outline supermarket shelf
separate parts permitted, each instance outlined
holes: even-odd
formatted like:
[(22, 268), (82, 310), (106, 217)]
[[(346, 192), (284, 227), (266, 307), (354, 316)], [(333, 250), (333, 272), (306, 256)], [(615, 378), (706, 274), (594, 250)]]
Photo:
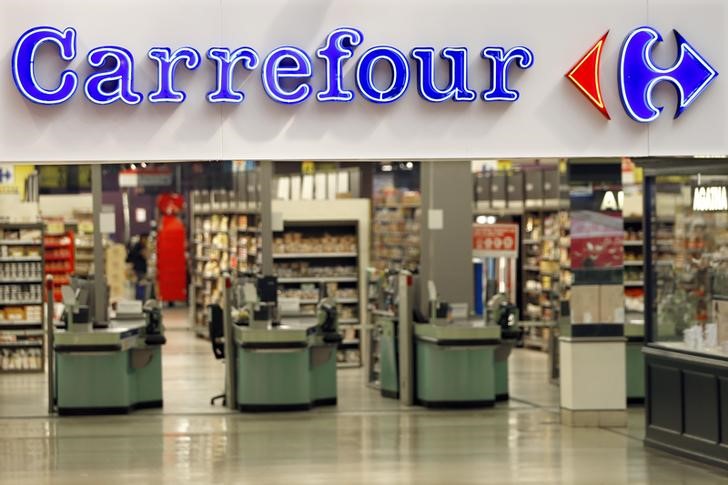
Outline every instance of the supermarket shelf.
[(41, 348), (44, 346), (42, 341), (37, 342), (0, 342), (0, 348)]
[(541, 242), (541, 240), (535, 239), (524, 239), (523, 242), (525, 244), (540, 244)]
[(38, 278), (28, 278), (24, 279), (2, 279), (0, 280), (0, 284), (40, 284), (44, 281), (43, 280)]
[[(4, 335), (27, 336), (43, 336), (45, 332), (41, 329), (5, 329), (0, 326), (0, 335)], [(0, 342), (1, 345), (4, 342)]]
[(642, 260), (632, 260), (634, 261), (625, 260), (623, 264), (625, 266), (642, 266), (644, 265), (644, 261)]
[(25, 300), (26, 301), (20, 300), (22, 301), (0, 301), (0, 305), (7, 306), (31, 305), (41, 305), (43, 301), (39, 300), (35, 301)]
[(4, 257), (0, 258), (0, 262), (41, 262), (42, 258), (38, 256), (28, 256), (26, 257)]
[(46, 256), (45, 259), (46, 262), (68, 261), (70, 261), (72, 257), (70, 256), (72, 255), (62, 256), (54, 256), (50, 255), (52, 256)]
[(347, 304), (352, 304), (357, 303), (359, 302), (358, 298), (335, 298), (336, 303)]
[(344, 325), (358, 324), (359, 322), (359, 320), (355, 318), (349, 318), (347, 319), (340, 319), (339, 318), (338, 323)]
[(273, 254), (273, 259), (288, 259), (311, 258), (354, 258), (358, 256), (356, 252), (345, 252), (335, 253), (277, 253)]
[(35, 326), (41, 326), (44, 324), (40, 321), (28, 320), (6, 321), (0, 321), (0, 332), (4, 328), (26, 327)]
[(43, 241), (19, 240), (12, 240), (2, 239), (0, 241), (0, 245), (9, 246), (43, 246)]
[(278, 278), (278, 283), (301, 283), (332, 282), (357, 282), (358, 278), (355, 276), (331, 276), (329, 277), (282, 277)]
[(628, 281), (624, 281), (624, 286), (627, 287), (642, 287), (643, 285), (643, 281), (639, 280), (626, 280)]
[(338, 345), (341, 346), (346, 346), (359, 345), (360, 341), (359, 339), (355, 339), (351, 340), (344, 340)]
[(536, 271), (536, 272), (540, 271), (540, 270), (539, 266), (531, 265), (524, 265), (523, 268), (524, 270), (529, 271)]
[(260, 211), (255, 208), (232, 208), (206, 209), (206, 210), (195, 208), (194, 212), (194, 216), (220, 215), (233, 214), (256, 214)]
[(340, 362), (342, 363), (337, 363), (337, 368), (357, 368), (361, 367), (361, 363), (353, 362)]
[(644, 241), (642, 240), (624, 240), (623, 244), (625, 245), (623, 246), (628, 246), (639, 247), (644, 246)]

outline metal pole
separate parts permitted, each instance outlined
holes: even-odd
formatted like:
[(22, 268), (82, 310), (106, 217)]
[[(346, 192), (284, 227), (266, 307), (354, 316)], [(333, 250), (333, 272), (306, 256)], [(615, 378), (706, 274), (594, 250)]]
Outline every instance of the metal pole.
[(261, 161), (259, 170), (260, 184), (260, 204), (261, 230), (262, 274), (266, 276), (273, 276), (273, 268), (272, 247), (273, 243), (272, 224), (272, 193), (273, 161)]
[(100, 164), (94, 164), (92, 167), (92, 192), (93, 226), (94, 262), (94, 313), (93, 317), (95, 322), (105, 322), (107, 309), (106, 306), (106, 283), (104, 261), (104, 252), (101, 229), (102, 195), (102, 168)]
[(45, 283), (46, 293), (46, 305), (45, 326), (47, 346), (46, 356), (47, 362), (46, 362), (48, 374), (47, 378), (48, 394), (48, 413), (51, 414), (55, 411), (55, 381), (54, 348), (54, 305), (53, 276), (47, 274)]
[(229, 272), (223, 275), (224, 281), (223, 306), (224, 347), (225, 353), (225, 363), (226, 373), (225, 377), (226, 401), (227, 407), (234, 410), (237, 409), (236, 395), (236, 359), (234, 338), (234, 334), (231, 311), (231, 292), (232, 282)]
[(399, 357), (399, 380), (400, 402), (410, 406), (414, 404), (414, 364), (412, 314), (412, 293), (410, 290), (410, 284), (411, 274), (407, 271), (401, 271), (398, 276), (398, 294), (399, 298), (398, 313), (398, 335)]

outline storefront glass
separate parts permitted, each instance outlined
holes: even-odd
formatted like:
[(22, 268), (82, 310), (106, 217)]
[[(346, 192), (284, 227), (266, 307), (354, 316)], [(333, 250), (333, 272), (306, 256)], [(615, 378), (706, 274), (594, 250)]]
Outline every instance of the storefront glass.
[(655, 189), (653, 199), (652, 237), (653, 279), (655, 302), (653, 308), (654, 340), (662, 345), (681, 350), (728, 356), (728, 201), (727, 197), (728, 175), (696, 175), (655, 177)]

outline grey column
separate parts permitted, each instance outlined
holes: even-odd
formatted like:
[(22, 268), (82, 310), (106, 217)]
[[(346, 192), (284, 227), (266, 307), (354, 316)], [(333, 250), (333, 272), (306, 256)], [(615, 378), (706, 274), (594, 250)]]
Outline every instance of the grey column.
[(260, 206), (261, 228), (262, 274), (268, 276), (273, 275), (272, 240), (273, 242), (272, 221), (272, 193), (273, 161), (259, 161), (260, 193)]
[[(473, 306), (472, 233), (472, 175), (470, 162), (421, 162), (421, 193), (422, 197), (420, 274), (419, 283), (419, 298), (415, 303), (426, 316), (428, 314), (427, 287), (428, 279), (434, 281), (441, 300), (451, 303), (467, 303), (470, 312)], [(428, 213), (430, 209), (443, 210), (443, 228), (432, 230), (428, 228)]]
[(93, 319), (97, 322), (104, 322), (106, 319), (106, 285), (103, 243), (101, 229), (102, 195), (102, 168), (100, 164), (93, 164), (91, 174), (93, 221), (94, 263), (94, 312)]

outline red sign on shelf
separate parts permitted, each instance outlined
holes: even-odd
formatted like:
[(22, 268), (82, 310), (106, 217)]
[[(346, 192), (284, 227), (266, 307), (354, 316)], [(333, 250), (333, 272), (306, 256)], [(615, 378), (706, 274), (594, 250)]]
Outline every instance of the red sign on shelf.
[(473, 252), (475, 256), (488, 257), (509, 257), (514, 258), (518, 256), (519, 236), (519, 228), (518, 224), (473, 224)]

